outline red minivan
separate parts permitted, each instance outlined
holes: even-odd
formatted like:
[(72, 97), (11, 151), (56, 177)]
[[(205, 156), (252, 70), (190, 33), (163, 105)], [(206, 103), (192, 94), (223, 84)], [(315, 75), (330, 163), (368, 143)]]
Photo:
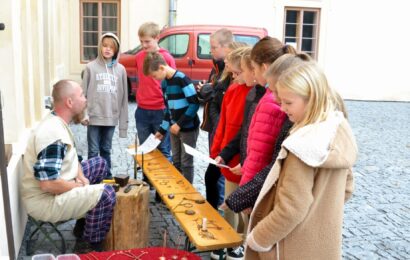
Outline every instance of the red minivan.
[[(176, 62), (177, 69), (185, 73), (188, 77), (192, 79), (195, 84), (199, 81), (208, 79), (212, 66), (212, 58), (210, 54), (210, 34), (221, 28), (226, 28), (232, 31), (234, 35), (235, 41), (248, 43), (249, 45), (253, 45), (262, 38), (268, 34), (266, 29), (262, 28), (238, 26), (212, 25), (184, 25), (167, 28), (161, 31), (159, 43), (160, 47), (167, 49), (174, 58)], [(138, 84), (135, 55), (142, 49), (139, 45), (135, 48), (127, 51), (121, 54), (119, 62), (125, 66), (127, 72), (129, 88), (129, 94), (134, 96)]]

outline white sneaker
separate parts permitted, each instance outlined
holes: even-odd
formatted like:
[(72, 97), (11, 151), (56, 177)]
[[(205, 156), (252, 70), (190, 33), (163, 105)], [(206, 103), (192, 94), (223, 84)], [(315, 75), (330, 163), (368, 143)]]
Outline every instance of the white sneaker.
[(226, 260), (240, 260), (244, 259), (244, 248), (243, 246), (239, 246), (239, 247), (228, 249), (227, 254)]

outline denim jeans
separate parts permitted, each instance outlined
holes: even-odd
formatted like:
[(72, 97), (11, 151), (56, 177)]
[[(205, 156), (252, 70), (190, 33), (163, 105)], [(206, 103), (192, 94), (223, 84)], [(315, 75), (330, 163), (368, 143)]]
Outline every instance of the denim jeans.
[(194, 167), (193, 163), (194, 161), (193, 156), (185, 152), (183, 145), (184, 143), (194, 148), (196, 147), (196, 144), (199, 133), (199, 128), (191, 131), (185, 132), (179, 132), (178, 135), (170, 134), (171, 142), (172, 154), (173, 162), (174, 166), (178, 169), (191, 184), (193, 183), (194, 175)]
[(111, 175), (111, 155), (112, 143), (113, 135), (115, 130), (115, 126), (103, 126), (89, 125), (87, 128), (88, 155), (88, 160), (99, 155), (106, 160), (109, 171), (107, 175), (109, 178)]
[[(141, 144), (146, 140), (151, 133), (155, 134), (158, 129), (164, 118), (164, 110), (149, 110), (138, 107), (135, 112), (135, 116), (138, 138)], [(158, 147), (158, 148), (169, 161), (172, 162), (171, 153), (171, 149), (169, 132), (167, 132)]]
[(222, 175), (218, 178), (217, 185), (217, 189), (219, 194), (218, 205), (218, 206), (222, 204), (223, 204), (225, 196), (224, 197), (225, 185), (225, 177), (221, 174)]

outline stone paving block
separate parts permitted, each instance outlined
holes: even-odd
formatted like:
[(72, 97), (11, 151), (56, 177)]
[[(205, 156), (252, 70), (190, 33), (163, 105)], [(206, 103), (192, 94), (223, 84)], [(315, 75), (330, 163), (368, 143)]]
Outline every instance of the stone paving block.
[[(343, 259), (410, 259), (410, 194), (410, 136), (407, 131), (410, 127), (410, 102), (376, 102), (346, 101), (350, 124), (355, 135), (359, 150), (358, 160), (353, 170), (355, 174), (355, 190), (352, 197), (345, 206), (343, 241)], [(150, 246), (162, 246), (161, 230), (166, 229), (171, 235), (168, 241), (169, 245), (176, 246), (178, 242), (174, 234), (183, 234), (178, 224), (162, 203), (155, 203), (155, 192), (151, 190), (150, 199), (150, 206), (151, 220), (153, 224), (150, 228)], [(129, 103), (129, 126), (128, 137), (124, 139), (118, 138), (118, 127), (114, 133), (112, 157), (114, 174), (126, 172), (133, 176), (133, 159), (124, 152), (124, 148), (133, 143), (136, 132), (134, 114), (136, 107), (136, 103)], [(201, 194), (205, 196), (204, 175), (207, 164), (195, 159), (194, 163), (195, 169), (194, 186)], [(77, 142), (78, 152), (86, 158), (87, 153), (86, 136), (86, 128), (80, 125), (72, 127)], [(208, 154), (207, 132), (200, 131), (197, 144), (197, 148), (204, 153)], [(32, 259), (24, 255), (25, 251), (24, 245), (19, 255), (19, 259)], [(200, 255), (204, 259), (209, 259), (209, 253), (205, 253)], [(137, 178), (143, 178), (140, 171)], [(202, 109), (198, 114), (202, 119)], [(74, 249), (71, 244), (69, 250)]]
[(342, 257), (343, 259), (350, 260), (360, 260), (360, 259), (356, 257), (349, 252), (343, 252)]

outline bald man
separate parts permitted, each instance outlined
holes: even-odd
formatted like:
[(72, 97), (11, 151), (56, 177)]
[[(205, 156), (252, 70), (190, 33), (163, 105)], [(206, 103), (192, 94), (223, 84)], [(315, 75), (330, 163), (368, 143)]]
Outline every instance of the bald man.
[(21, 185), (21, 193), (23, 204), (29, 215), (38, 220), (52, 222), (63, 221), (71, 219), (78, 219), (74, 231), (74, 236), (81, 237), (89, 243), (92, 250), (102, 251), (102, 241), (109, 230), (114, 206), (116, 201), (114, 189), (109, 185), (99, 184), (108, 173), (108, 168), (105, 160), (99, 156), (79, 163), (72, 132), (68, 126), (72, 122), (77, 124), (82, 121), (87, 102), (82, 89), (78, 83), (68, 80), (61, 80), (53, 86), (52, 95), (54, 102), (54, 110), (41, 121), (36, 129), (31, 133), (24, 156), (24, 174)]

